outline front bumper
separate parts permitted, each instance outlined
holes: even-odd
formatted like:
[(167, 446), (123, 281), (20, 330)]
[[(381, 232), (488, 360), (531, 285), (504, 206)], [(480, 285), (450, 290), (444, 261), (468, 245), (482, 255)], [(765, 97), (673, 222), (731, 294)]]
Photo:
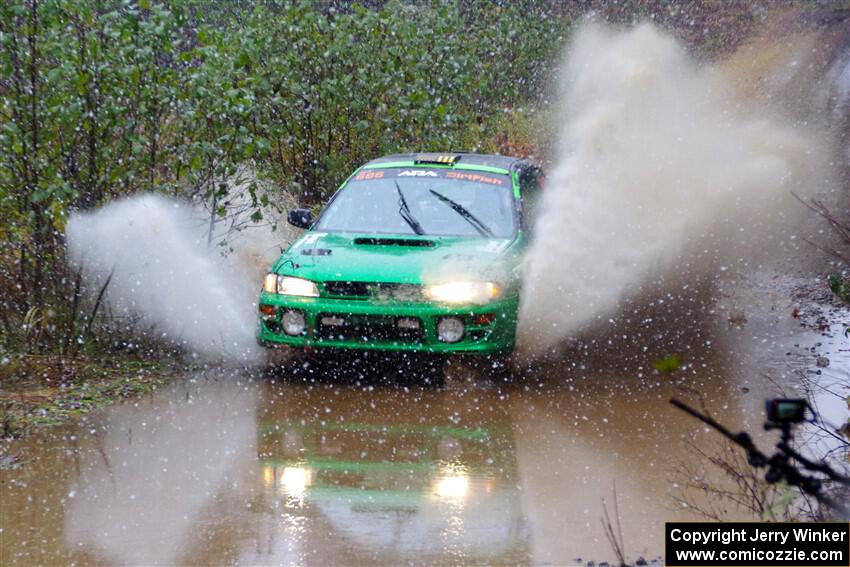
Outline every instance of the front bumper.
[[(320, 347), (369, 350), (483, 354), (509, 351), (514, 347), (518, 301), (518, 297), (509, 297), (482, 305), (451, 306), (429, 303), (416, 303), (370, 300), (353, 300), (286, 296), (262, 292), (259, 305), (274, 306), (274, 316), (259, 317), (257, 339), (262, 346)], [(440, 317), (457, 316), (465, 323), (464, 337), (457, 342), (449, 343), (438, 340), (437, 327)], [(282, 313), (289, 309), (301, 311), (304, 315), (307, 326), (302, 334), (295, 336), (286, 334), (280, 325)], [(398, 318), (416, 319), (420, 322), (418, 331), (398, 328)], [(322, 322), (334, 321), (334, 326)]]

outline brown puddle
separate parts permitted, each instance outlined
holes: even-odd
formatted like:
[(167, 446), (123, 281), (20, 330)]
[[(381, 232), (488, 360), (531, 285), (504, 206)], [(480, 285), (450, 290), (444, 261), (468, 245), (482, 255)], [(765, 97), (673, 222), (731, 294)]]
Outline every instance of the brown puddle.
[(573, 564), (616, 560), (602, 528), (603, 507), (620, 514), (627, 559), (658, 559), (663, 551), (663, 522), (700, 519), (676, 501), (673, 467), (693, 459), (685, 441), (695, 435), (702, 441), (714, 436), (668, 404), (669, 397), (699, 390), (716, 416), (733, 427), (758, 428), (764, 391), (759, 391), (748, 353), (784, 348), (787, 328), (767, 342), (750, 331), (731, 334), (722, 354), (701, 354), (675, 379), (667, 375), (570, 370), (559, 385), (496, 387), (483, 380), (450, 384), (443, 388), (284, 383), (223, 372), (186, 378), (145, 400), (119, 405), (64, 429), (54, 429), (13, 447), (26, 461), (20, 469), (2, 471), (1, 564), (243, 564), (392, 565), (408, 563), (517, 564)]

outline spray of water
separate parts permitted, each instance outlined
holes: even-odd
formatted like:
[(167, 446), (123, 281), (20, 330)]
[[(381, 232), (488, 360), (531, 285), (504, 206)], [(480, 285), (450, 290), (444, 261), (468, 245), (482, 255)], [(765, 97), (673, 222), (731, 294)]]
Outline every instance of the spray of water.
[(197, 357), (250, 363), (263, 360), (254, 339), (256, 319), (256, 300), (263, 272), (280, 252), (280, 245), (287, 235), (272, 232), (268, 225), (248, 227), (227, 240), (227, 248), (217, 246), (228, 227), (221, 227), (209, 238), (210, 221), (202, 210), (191, 205), (151, 194), (145, 194), (112, 203), (94, 212), (72, 215), (66, 229), (70, 259), (83, 270), (89, 289), (97, 290), (109, 278), (107, 297), (112, 317), (118, 320), (133, 321), (133, 327), (125, 329), (127, 333), (151, 332), (156, 340), (179, 347)]
[(804, 210), (792, 195), (810, 195), (828, 188), (831, 152), (821, 128), (791, 118), (784, 108), (769, 105), (769, 96), (758, 97), (741, 85), (727, 64), (699, 65), (674, 38), (647, 24), (621, 31), (590, 23), (579, 30), (569, 48), (563, 68), (562, 105), (564, 114), (557, 162), (543, 194), (534, 242), (527, 254), (519, 333), (520, 350), (534, 356), (604, 321), (615, 319), (624, 302), (639, 297), (648, 299), (673, 284), (768, 256), (793, 244), (795, 218)]

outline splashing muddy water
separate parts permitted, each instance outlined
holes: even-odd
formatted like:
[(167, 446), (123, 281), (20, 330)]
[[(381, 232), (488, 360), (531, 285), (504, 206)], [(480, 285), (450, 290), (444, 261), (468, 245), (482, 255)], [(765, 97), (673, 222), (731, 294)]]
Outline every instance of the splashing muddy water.
[[(590, 23), (577, 32), (568, 50), (563, 70), (563, 124), (557, 162), (544, 191), (535, 240), (528, 251), (519, 330), (520, 345), (532, 356), (616, 316), (627, 299), (650, 301), (712, 273), (732, 267), (747, 267), (785, 255), (794, 244), (797, 221), (805, 211), (792, 194), (804, 197), (831, 190), (834, 177), (833, 149), (821, 123), (800, 121), (780, 104), (770, 104), (770, 92), (756, 97), (744, 78), (756, 83), (766, 71), (759, 69), (747, 77), (740, 65), (706, 65), (695, 62), (674, 38), (647, 23), (624, 31)], [(794, 62), (779, 57), (777, 67)]]
[(122, 330), (128, 340), (138, 333), (149, 333), (156, 340), (182, 348), (194, 356), (208, 359), (255, 363), (264, 359), (254, 337), (256, 320), (256, 298), (266, 269), (280, 252), (280, 244), (288, 234), (273, 233), (268, 225), (251, 226), (227, 239), (228, 253), (216, 245), (225, 235), (220, 231), (209, 234), (209, 221), (203, 218), (203, 213), (193, 205), (151, 194), (145, 194), (112, 203), (94, 212), (72, 215), (66, 230), (70, 258), (83, 272), (90, 287), (97, 290), (108, 281), (107, 295), (113, 318), (129, 322)]

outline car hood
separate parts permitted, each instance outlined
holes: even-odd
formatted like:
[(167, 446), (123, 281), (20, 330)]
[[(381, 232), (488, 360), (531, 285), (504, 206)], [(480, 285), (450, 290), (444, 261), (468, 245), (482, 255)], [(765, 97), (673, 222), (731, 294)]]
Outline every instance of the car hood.
[(293, 244), (274, 266), (274, 272), (306, 278), (315, 281), (330, 281), (334, 280), (418, 284), (428, 284), (458, 279), (468, 279), (507, 282), (514, 279), (522, 246), (522, 237), (511, 239), (496, 239), (461, 237), (436, 237), (392, 235), (308, 232)]

